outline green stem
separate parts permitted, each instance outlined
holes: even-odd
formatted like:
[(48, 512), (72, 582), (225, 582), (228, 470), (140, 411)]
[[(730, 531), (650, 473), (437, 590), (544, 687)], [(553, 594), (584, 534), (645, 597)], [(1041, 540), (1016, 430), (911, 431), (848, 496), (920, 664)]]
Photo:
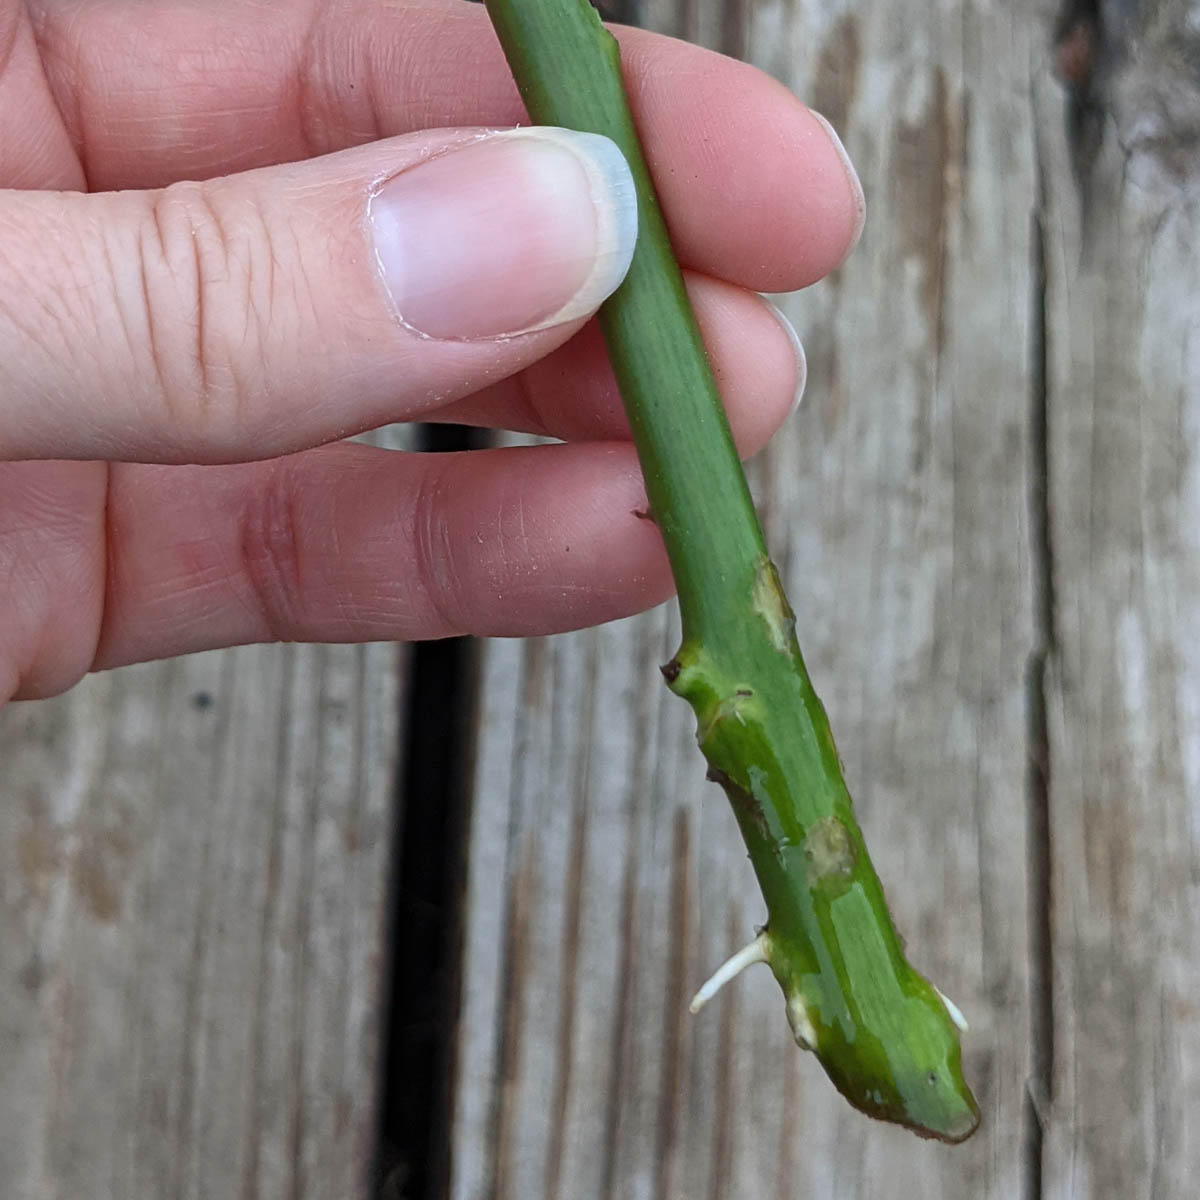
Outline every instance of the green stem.
[(788, 1017), (798, 1043), (814, 1051), (840, 1091), (862, 1111), (948, 1141), (961, 1141), (978, 1127), (978, 1108), (962, 1077), (958, 1030), (940, 994), (907, 963), (857, 824), (826, 715), (809, 681), (794, 633), (794, 619), (770, 560), (623, 91), (618, 48), (587, 0), (486, 0), (486, 5), (530, 115), (536, 122), (607, 135), (628, 160), (638, 189), (639, 238), (625, 282), (601, 309), (600, 320), (634, 436), (652, 512), (665, 543), (678, 591), (683, 629), (682, 648), (664, 670), (671, 688), (694, 705), (701, 749), (729, 797), (767, 904), (768, 923), (748, 960), (767, 961), (785, 993)]

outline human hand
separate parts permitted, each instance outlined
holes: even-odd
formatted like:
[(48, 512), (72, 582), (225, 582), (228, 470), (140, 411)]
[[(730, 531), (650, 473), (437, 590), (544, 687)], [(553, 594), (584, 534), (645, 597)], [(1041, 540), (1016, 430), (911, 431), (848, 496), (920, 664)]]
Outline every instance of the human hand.
[[(623, 163), (607, 141), (558, 133), (485, 134), (521, 121), (524, 114), (483, 10), (450, 0), (185, 4), (174, 0), (152, 7), (123, 0), (0, 0), (0, 188), (0, 296), (0, 700), (60, 692), (89, 670), (217, 646), (268, 640), (338, 641), (545, 633), (614, 619), (666, 599), (671, 581), (655, 526), (635, 515), (645, 502), (636, 461), (592, 313), (619, 280), (631, 249)], [(861, 227), (862, 193), (828, 128), (758, 71), (676, 41), (626, 29), (619, 33), (636, 115), (739, 446), (749, 455), (778, 427), (803, 381), (803, 358), (754, 290), (784, 291), (810, 284), (841, 262)], [(435, 456), (399, 454), (343, 441), (348, 435), (400, 420), (455, 421), (550, 435), (564, 444)]]

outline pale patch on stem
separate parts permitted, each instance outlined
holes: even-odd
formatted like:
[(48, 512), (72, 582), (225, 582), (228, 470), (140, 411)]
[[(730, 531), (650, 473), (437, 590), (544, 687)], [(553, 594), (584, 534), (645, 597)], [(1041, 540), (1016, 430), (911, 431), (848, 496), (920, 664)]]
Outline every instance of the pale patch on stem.
[(730, 957), (705, 983), (696, 994), (689, 1005), (690, 1013), (697, 1013), (716, 995), (719, 990), (748, 967), (757, 963), (764, 963), (768, 961), (768, 940), (765, 930), (753, 941)]
[(787, 1018), (797, 1045), (804, 1050), (815, 1051), (817, 1047), (817, 1034), (808, 1013), (805, 1001), (799, 995), (790, 995), (787, 1001)]

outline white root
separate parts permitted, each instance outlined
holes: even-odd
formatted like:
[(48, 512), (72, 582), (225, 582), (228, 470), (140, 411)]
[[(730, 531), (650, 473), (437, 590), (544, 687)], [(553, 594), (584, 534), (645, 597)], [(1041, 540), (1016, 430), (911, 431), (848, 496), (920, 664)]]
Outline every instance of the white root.
[(692, 999), (689, 1008), (692, 1014), (698, 1013), (717, 993), (726, 984), (751, 965), (768, 961), (768, 948), (767, 935), (764, 930), (753, 941), (730, 957), (704, 984)]

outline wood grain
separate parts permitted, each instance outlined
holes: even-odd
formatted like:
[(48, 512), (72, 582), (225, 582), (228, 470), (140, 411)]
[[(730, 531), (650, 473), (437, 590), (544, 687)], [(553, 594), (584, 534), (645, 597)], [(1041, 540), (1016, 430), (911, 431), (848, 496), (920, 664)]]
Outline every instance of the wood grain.
[(1067, 93), (1048, 76), (1038, 80), (1039, 140), (1044, 175), (1049, 541), (1054, 571), (1046, 692), (1050, 739), (1049, 818), (1052, 857), (1053, 1069), (1047, 1127), (1045, 1196), (1183, 1197), (1193, 1195), (1200, 1162), (1200, 868), (1200, 361), (1200, 261), (1197, 256), (1200, 102), (1193, 67), (1197, 41), (1194, 5), (1163, 2), (1081, 8), (1061, 29), (1057, 64), (1073, 85)]
[(0, 1192), (17, 1200), (330, 1199), (368, 1195), (377, 1112), (390, 864), (396, 821), (395, 786), (403, 654), (391, 645), (356, 647), (257, 647), (205, 654), (93, 676), (60, 699), (11, 704), (0, 715)]
[(721, 792), (705, 782), (688, 710), (664, 690), (653, 668), (676, 648), (668, 611), (576, 636), (486, 647), (469, 876), (452, 1195), (458, 1200), (780, 1197), (1019, 1196), (1026, 1177), (1026, 1082), (1031, 1069), (1026, 866), (1027, 666), (1035, 648), (1030, 498), (1035, 276), (1030, 234), (1036, 162), (1029, 74), (1038, 26), (1014, 21), (1009, 5), (944, 0), (937, 5), (643, 4), (641, 13), (665, 29), (740, 49), (827, 113), (843, 132), (867, 190), (870, 219), (861, 246), (834, 279), (786, 303), (809, 349), (809, 401), (754, 470), (771, 544), (785, 571), (813, 677), (829, 708), (868, 839), (914, 958), (968, 1013), (967, 1062), (986, 1114), (983, 1133), (959, 1150), (932, 1146), (853, 1114), (791, 1041), (770, 973), (749, 973), (696, 1019), (685, 1011), (690, 993), (765, 915)]

